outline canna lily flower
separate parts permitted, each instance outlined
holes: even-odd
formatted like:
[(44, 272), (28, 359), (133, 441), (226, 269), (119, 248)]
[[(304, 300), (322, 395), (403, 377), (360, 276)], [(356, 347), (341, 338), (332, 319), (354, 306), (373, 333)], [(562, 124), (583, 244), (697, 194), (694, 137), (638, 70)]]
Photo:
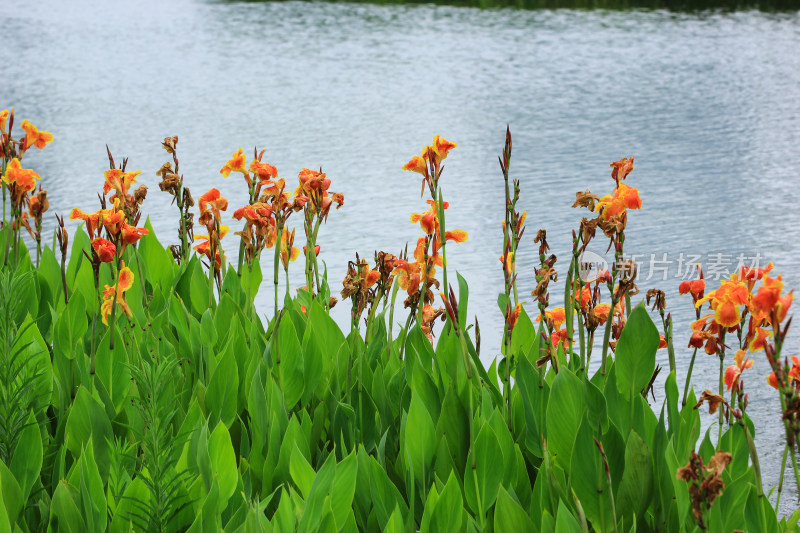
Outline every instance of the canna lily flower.
[(574, 301), (581, 309), (587, 309), (588, 305), (591, 301), (592, 293), (591, 289), (587, 286), (583, 286), (580, 290), (576, 290), (573, 295)]
[(23, 119), (21, 125), (26, 134), (23, 146), (23, 152), (33, 145), (40, 149), (42, 149), (49, 143), (53, 141), (53, 135), (49, 132), (45, 131), (41, 131), (28, 121)]
[(273, 166), (267, 163), (263, 163), (257, 160), (253, 160), (250, 165), (249, 171), (258, 177), (261, 182), (263, 183), (276, 178), (278, 173), (276, 167)]
[(660, 335), (660, 339), (658, 349), (666, 348), (667, 347), (667, 343), (665, 338), (664, 335)]
[(103, 238), (98, 237), (92, 241), (91, 245), (101, 262), (108, 263), (112, 262), (116, 254), (116, 246), (111, 242)]
[(119, 275), (118, 283), (111, 286), (105, 284), (105, 289), (103, 294), (104, 300), (101, 305), (101, 310), (102, 322), (108, 326), (108, 317), (111, 312), (113, 303), (115, 299), (117, 304), (125, 313), (128, 317), (132, 316), (131, 310), (125, 300), (124, 293), (132, 287), (134, 276), (132, 271), (127, 267), (123, 263)]
[(124, 172), (119, 169), (109, 169), (104, 172), (105, 181), (104, 184), (104, 193), (107, 194), (113, 189), (115, 190), (117, 195), (127, 195), (130, 187), (132, 184), (136, 183), (136, 179), (142, 171)]
[(458, 145), (449, 141), (437, 134), (434, 138), (433, 143), (431, 146), (439, 161), (445, 160), (449, 152)]
[(634, 156), (629, 158), (622, 158), (621, 160), (613, 162), (610, 165), (613, 169), (611, 174), (612, 178), (618, 181), (620, 180), (624, 180), (627, 176), (633, 169), (634, 163)]
[(285, 269), (288, 269), (288, 263), (291, 261), (295, 261), (299, 255), (300, 251), (299, 249), (293, 246), (295, 234), (294, 228), (290, 234), (286, 228), (284, 228), (281, 239), (281, 247), (280, 254), (282, 263)]
[(124, 212), (117, 210), (116, 207), (113, 209), (102, 209), (98, 211), (99, 221), (111, 235), (118, 235), (122, 226), (125, 222), (125, 216)]
[(739, 377), (743, 370), (753, 367), (754, 362), (745, 356), (745, 351), (740, 349), (735, 353), (735, 365), (728, 366), (725, 371), (724, 378), (724, 382), (729, 390), (733, 389), (734, 391), (739, 390)]
[[(209, 235), (195, 234), (194, 237), (195, 240), (201, 240), (205, 241), (193, 247), (200, 255), (205, 255), (211, 261), (211, 239)], [(227, 225), (220, 225), (219, 240), (220, 240), (228, 233), (230, 229)], [(216, 259), (217, 264), (219, 265), (221, 260), (219, 250), (217, 250)]]
[(627, 209), (640, 209), (642, 205), (642, 201), (639, 195), (638, 189), (628, 186), (621, 182), (612, 195), (607, 195), (601, 198), (595, 207), (595, 212), (599, 212), (602, 219), (609, 220), (610, 218), (623, 215)]
[[(756, 320), (768, 320), (772, 311), (780, 303), (783, 287), (782, 276), (778, 275), (775, 279), (767, 275), (762, 281), (762, 285), (758, 290), (757, 294), (751, 298), (749, 308), (751, 313)], [(791, 296), (786, 303), (791, 304)], [(783, 317), (785, 317), (785, 311), (783, 311)], [(788, 305), (785, 310), (788, 311)]]
[[(565, 309), (562, 307), (557, 307), (553, 309), (545, 311), (546, 318), (552, 321), (554, 331), (559, 329), (561, 325), (565, 322), (566, 318), (565, 313)], [(541, 319), (541, 314), (535, 319), (538, 323)]]
[(597, 304), (592, 311), (594, 315), (599, 321), (599, 325), (603, 325), (608, 319), (609, 313), (611, 308), (610, 304)]
[(14, 186), (14, 199), (16, 203), (19, 203), (25, 194), (34, 190), (36, 186), (36, 181), (40, 179), (39, 174), (30, 169), (25, 169), (21, 167), (21, 163), (19, 159), (15, 157), (8, 164), (6, 168), (6, 172), (1, 178), (9, 187)]
[(741, 317), (739, 306), (748, 304), (750, 294), (745, 284), (741, 282), (730, 280), (723, 280), (719, 288), (711, 292), (696, 302), (695, 306), (699, 307), (707, 301), (711, 302), (711, 309), (715, 311), (714, 321), (722, 327), (730, 328), (738, 325), (740, 321)]
[(9, 112), (6, 108), (6, 110), (0, 111), (0, 133), (5, 134), (6, 132), (6, 122), (8, 118), (9, 114)]
[(691, 293), (693, 297), (702, 298), (705, 288), (705, 279), (699, 279), (697, 280), (689, 280), (681, 282), (679, 286), (679, 294), (683, 295), (684, 294)]
[(246, 159), (241, 147), (239, 147), (238, 151), (233, 154), (231, 158), (222, 168), (219, 172), (226, 178), (234, 171), (240, 172), (244, 175), (247, 175), (246, 164)]
[(748, 288), (751, 292), (757, 280), (761, 280), (766, 275), (774, 269), (774, 265), (771, 261), (767, 266), (762, 268), (756, 267), (752, 268), (743, 266), (735, 274), (738, 281), (745, 281), (748, 286)]
[(753, 352), (764, 349), (767, 339), (773, 335), (773, 333), (766, 329), (758, 327), (755, 331), (753, 337), (748, 346), (749, 351)]
[(395, 263), (395, 267), (393, 273), (396, 277), (399, 286), (410, 295), (412, 295), (418, 292), (421, 283), (420, 274), (420, 265), (414, 262), (410, 263), (402, 259), (398, 259)]
[(510, 277), (515, 267), (514, 253), (510, 251), (503, 256), (502, 254), (499, 258), (499, 262), (503, 263), (505, 274)]
[(426, 159), (421, 156), (414, 156), (409, 162), (403, 165), (402, 169), (409, 171), (416, 172), (422, 175), (427, 179), (429, 174), (428, 165)]
[(457, 230), (445, 231), (445, 239), (449, 241), (458, 242), (456, 243), (465, 242), (468, 238), (468, 234), (465, 230), (455, 229)]
[(515, 307), (513, 311), (510, 310), (510, 304), (508, 304), (508, 311), (511, 311), (507, 317), (507, 323), (508, 327), (509, 335), (511, 335), (518, 319), (522, 308), (519, 302)]
[(213, 213), (214, 218), (218, 221), (220, 221), (220, 211), (224, 211), (227, 210), (228, 202), (226, 198), (222, 196), (219, 190), (215, 188), (212, 188), (199, 198), (199, 208), (202, 216), (210, 207), (210, 212)]
[(134, 226), (123, 223), (121, 227), (121, 235), (123, 246), (123, 250), (125, 246), (134, 244), (140, 240), (143, 235), (147, 235), (149, 232), (149, 230), (145, 228), (138, 228)]
[(100, 218), (100, 212), (91, 213), (87, 213), (77, 208), (73, 208), (70, 213), (70, 220), (81, 220), (85, 222), (87, 232), (91, 240), (95, 238), (95, 231), (98, 231), (101, 225)]

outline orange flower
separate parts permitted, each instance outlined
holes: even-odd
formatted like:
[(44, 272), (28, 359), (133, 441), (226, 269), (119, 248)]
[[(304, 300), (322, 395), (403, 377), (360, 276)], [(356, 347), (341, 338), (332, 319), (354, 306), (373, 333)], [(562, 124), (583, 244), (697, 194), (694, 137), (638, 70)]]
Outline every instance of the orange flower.
[(410, 295), (417, 293), (420, 287), (421, 281), (421, 272), (422, 268), (420, 263), (414, 262), (410, 263), (399, 258), (395, 263), (395, 268), (393, 272), (400, 287)]
[(448, 141), (439, 135), (437, 134), (434, 138), (433, 143), (431, 147), (440, 161), (445, 160), (450, 150), (458, 146), (457, 144)]
[(49, 143), (53, 141), (53, 136), (50, 132), (44, 131), (40, 131), (32, 124), (28, 120), (23, 120), (21, 125), (26, 134), (24, 140), (23, 151), (25, 151), (32, 145), (36, 146), (37, 148), (42, 149)]
[(607, 220), (614, 216), (620, 216), (625, 213), (627, 209), (641, 209), (642, 202), (637, 189), (628, 186), (621, 182), (612, 195), (607, 195), (601, 198), (595, 207), (595, 212), (599, 212), (604, 220)]
[(130, 187), (132, 184), (136, 183), (136, 179), (141, 173), (141, 171), (124, 172), (119, 169), (109, 169), (104, 172), (105, 181), (104, 184), (104, 193), (107, 194), (113, 189), (116, 191), (117, 195), (127, 195)]
[(759, 287), (757, 294), (751, 298), (749, 308), (753, 316), (757, 320), (768, 320), (773, 310), (776, 309), (779, 313), (779, 320), (783, 320), (791, 304), (793, 297), (793, 292), (788, 293), (784, 298), (780, 298), (783, 287), (782, 276), (778, 275), (775, 279), (767, 275), (763, 278), (761, 287)]
[(558, 330), (556, 328), (551, 335), (551, 341), (554, 351), (558, 350), (559, 346), (563, 347), (564, 350), (567, 350), (571, 344), (571, 340), (568, 336), (568, 333), (566, 328)]
[(618, 161), (612, 163), (609, 165), (613, 168), (611, 176), (616, 180), (624, 180), (629, 173), (633, 170), (634, 160), (634, 156), (629, 158), (624, 158)]
[(83, 220), (86, 224), (86, 229), (90, 239), (94, 239), (95, 233), (99, 228), (101, 224), (100, 221), (100, 215), (99, 211), (91, 214), (85, 212), (77, 208), (73, 208), (70, 213), (70, 220)]
[(727, 368), (724, 375), (724, 381), (727, 387), (727, 390), (739, 390), (739, 377), (743, 370), (747, 369), (752, 367), (754, 362), (745, 356), (745, 350), (737, 350), (735, 357), (735, 365), (732, 365)]
[(107, 319), (111, 312), (114, 299), (118, 305), (124, 311), (127, 316), (132, 316), (131, 310), (125, 300), (124, 293), (132, 287), (134, 276), (132, 271), (127, 267), (123, 263), (119, 275), (118, 283), (111, 286), (105, 285), (104, 295), (104, 300), (101, 305), (102, 322), (106, 325), (108, 325)]
[(331, 180), (327, 178), (325, 173), (304, 168), (303, 167), (298, 176), (301, 190), (310, 195), (316, 192), (327, 191), (330, 185)]
[[(566, 320), (565, 311), (564, 307), (557, 307), (553, 309), (545, 311), (546, 318), (552, 321), (554, 330), (558, 330), (560, 327)], [(541, 319), (541, 314), (535, 319), (538, 323)]]
[(705, 279), (699, 279), (697, 280), (689, 280), (681, 282), (679, 286), (679, 294), (683, 295), (684, 294), (690, 293), (694, 296), (702, 298), (705, 288)]
[(97, 212), (99, 216), (99, 221), (111, 235), (118, 235), (125, 220), (125, 216), (124, 212), (118, 211), (115, 207), (114, 209), (102, 209)]
[(746, 282), (749, 290), (752, 290), (757, 280), (760, 280), (774, 268), (774, 265), (771, 261), (767, 266), (762, 268), (756, 267), (753, 268), (742, 266), (737, 273), (735, 273), (737, 280)]
[(36, 181), (41, 178), (37, 173), (30, 169), (25, 169), (21, 167), (21, 161), (17, 158), (13, 158), (8, 164), (6, 168), (6, 172), (2, 179), (9, 187), (14, 186), (14, 200), (18, 203), (25, 194), (34, 190), (36, 186)]
[(592, 292), (588, 286), (583, 286), (580, 290), (576, 290), (573, 295), (574, 301), (582, 309), (587, 309), (588, 305), (591, 300)]
[(147, 235), (149, 232), (149, 230), (145, 228), (138, 228), (134, 226), (123, 223), (121, 229), (121, 235), (123, 246), (132, 245), (139, 241), (143, 235)]
[(593, 311), (595, 316), (599, 319), (599, 324), (602, 325), (608, 320), (608, 316), (611, 308), (610, 304), (599, 304), (595, 306)]
[(249, 170), (253, 174), (258, 176), (259, 180), (263, 182), (276, 178), (278, 173), (276, 167), (273, 166), (267, 163), (263, 163), (257, 160), (253, 160), (250, 165)]
[(8, 118), (9, 114), (9, 111), (7, 109), (0, 112), (0, 133), (5, 134), (6, 132), (6, 122)]
[(667, 347), (667, 343), (665, 338), (664, 335), (660, 335), (660, 340), (659, 344), (658, 349), (666, 348)]
[[(519, 317), (522, 308), (520, 303), (518, 303), (510, 314), (507, 318), (507, 321), (509, 334), (511, 334)], [(510, 311), (510, 304), (509, 309)]]
[(247, 173), (245, 166), (246, 166), (246, 161), (245, 156), (241, 147), (239, 147), (238, 151), (233, 154), (231, 158), (222, 168), (219, 172), (226, 178), (234, 171), (240, 172), (243, 174)]
[(299, 255), (300, 251), (299, 249), (293, 246), (295, 234), (294, 228), (290, 234), (286, 228), (284, 228), (281, 239), (281, 250), (280, 252), (282, 264), (286, 270), (290, 261), (295, 261)]
[(222, 196), (219, 190), (213, 187), (199, 198), (199, 207), (201, 214), (206, 212), (209, 207), (215, 218), (218, 222), (220, 219), (220, 211), (224, 211), (227, 210), (228, 202), (226, 198)]
[(741, 317), (739, 306), (748, 304), (749, 292), (747, 286), (741, 282), (730, 280), (723, 280), (719, 288), (711, 292), (696, 302), (695, 306), (699, 307), (707, 301), (710, 301), (711, 309), (715, 311), (714, 321), (721, 326), (729, 328), (739, 325)]
[(498, 260), (504, 265), (504, 270), (507, 276), (511, 276), (514, 269), (515, 264), (514, 257), (514, 253), (510, 251), (503, 256), (501, 255)]
[(98, 237), (92, 241), (91, 245), (101, 262), (109, 263), (112, 262), (116, 254), (116, 246), (111, 242), (103, 238)]
[(403, 165), (402, 169), (405, 170), (419, 173), (427, 178), (429, 174), (428, 173), (428, 165), (426, 159), (420, 156), (414, 156), (409, 162)]
[[(194, 237), (195, 240), (201, 240), (205, 241), (193, 247), (199, 254), (207, 257), (211, 261), (211, 239), (209, 235), (195, 234)], [(229, 232), (230, 228), (224, 224), (220, 226), (219, 241)], [(220, 254), (221, 244), (216, 254), (216, 262), (218, 266), (221, 264), (221, 258)]]
[(765, 345), (767, 339), (772, 336), (772, 332), (766, 329), (762, 328), (757, 328), (754, 335), (748, 346), (749, 351), (753, 352), (764, 349)]

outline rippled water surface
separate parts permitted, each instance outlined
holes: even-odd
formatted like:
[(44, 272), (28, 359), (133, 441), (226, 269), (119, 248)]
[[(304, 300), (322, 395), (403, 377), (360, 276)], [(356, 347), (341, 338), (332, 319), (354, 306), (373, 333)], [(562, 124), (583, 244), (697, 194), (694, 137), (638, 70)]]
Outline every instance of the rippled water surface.
[[(498, 353), (503, 321), (495, 302), (504, 282), (500, 266), (503, 183), (497, 163), (507, 122), (515, 139), (511, 174), (520, 180), (528, 228), (518, 262), (521, 296), (533, 289), (534, 230), (545, 227), (554, 252), (566, 259), (571, 230), (584, 214), (570, 208), (576, 190), (610, 193), (609, 162), (633, 154), (637, 165), (628, 183), (640, 189), (645, 209), (630, 216), (625, 251), (638, 256), (642, 271), (640, 287), (665, 289), (674, 318), (680, 384), (691, 354), (684, 348), (694, 313), (689, 300), (676, 294), (680, 276), (694, 259), (733, 270), (738, 257), (773, 261), (789, 286), (800, 287), (799, 199), (800, 147), (800, 16), (796, 13), (769, 14), (753, 12), (683, 14), (664, 11), (483, 10), (445, 6), (312, 3), (209, 3), (178, 0), (171, 2), (144, 1), (106, 8), (87, 1), (6, 4), (0, 24), (0, 63), (4, 65), (0, 104), (56, 135), (52, 146), (26, 159), (44, 178), (53, 211), (65, 213), (74, 206), (94, 211), (106, 164), (105, 143), (118, 156), (129, 156), (129, 169), (141, 169), (150, 191), (145, 207), (162, 242), (176, 242), (177, 211), (157, 188), (155, 172), (168, 157), (159, 145), (164, 136), (178, 134), (181, 169), (196, 196), (214, 185), (236, 206), (244, 204), (247, 190), (240, 178), (223, 179), (218, 170), (238, 146), (267, 148), (265, 157), (291, 182), (302, 167), (322, 167), (345, 197), (345, 208), (332, 213), (319, 238), (335, 291), (344, 275), (347, 260), (380, 249), (396, 252), (416, 238), (419, 228), (408, 221), (410, 213), (424, 209), (419, 178), (399, 168), (438, 133), (460, 144), (447, 160), (442, 186), (450, 206), (446, 225), (469, 231), (469, 242), (447, 248), (450, 271), (459, 271), (470, 283), (470, 313), (479, 316), (486, 364)], [(764, 383), (769, 364), (758, 354), (755, 367), (744, 375), (767, 487), (776, 485), (782, 448), (777, 395)], [(717, 388), (718, 360), (699, 355), (693, 379), (696, 389)], [(667, 274), (652, 268), (650, 253), (670, 262)], [(266, 286), (259, 297), (259, 309), (268, 315), (272, 300)], [(341, 303), (334, 311), (341, 324), (348, 323), (348, 310)], [(787, 342), (786, 353), (797, 353), (800, 343), (796, 334)], [(292, 285), (303, 285), (298, 264)], [(797, 507), (789, 496), (783, 511)]]

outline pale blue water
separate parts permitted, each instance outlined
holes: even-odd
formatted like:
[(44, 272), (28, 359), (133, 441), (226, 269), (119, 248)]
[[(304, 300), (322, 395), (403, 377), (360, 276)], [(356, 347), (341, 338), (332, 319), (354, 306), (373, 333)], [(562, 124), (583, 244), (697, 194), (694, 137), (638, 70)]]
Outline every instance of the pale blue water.
[[(552, 249), (566, 261), (571, 230), (585, 213), (570, 209), (576, 190), (611, 191), (609, 162), (633, 154), (637, 166), (628, 183), (640, 189), (645, 209), (630, 216), (626, 251), (641, 255), (643, 279), (650, 271), (650, 253), (667, 254), (671, 271), (640, 283), (643, 294), (651, 285), (665, 289), (674, 319), (680, 384), (691, 354), (684, 348), (693, 311), (689, 297), (678, 297), (678, 258), (700, 253), (700, 260), (722, 263), (732, 271), (738, 254), (774, 261), (789, 287), (800, 287), (798, 180), (800, 164), (800, 15), (752, 12), (679, 14), (662, 11), (546, 11), (482, 10), (431, 5), (397, 6), (292, 2), (274, 3), (140, 2), (101, 7), (91, 2), (51, 2), (5, 4), (0, 22), (1, 108), (15, 106), (18, 116), (54, 133), (56, 142), (26, 160), (43, 176), (53, 211), (65, 213), (75, 206), (94, 211), (106, 163), (105, 144), (142, 174), (150, 192), (145, 206), (163, 243), (175, 243), (176, 211), (157, 187), (155, 172), (168, 157), (159, 144), (165, 136), (178, 134), (181, 169), (196, 198), (210, 187), (219, 187), (235, 208), (245, 202), (246, 189), (241, 178), (224, 179), (217, 172), (238, 146), (267, 148), (266, 157), (290, 183), (302, 167), (322, 167), (345, 198), (345, 208), (332, 213), (319, 238), (333, 287), (338, 289), (349, 259), (381, 249), (396, 253), (419, 234), (408, 215), (424, 208), (418, 176), (399, 169), (438, 133), (459, 144), (447, 160), (442, 185), (448, 202), (447, 224), (469, 231), (469, 242), (447, 248), (452, 281), (457, 269), (470, 283), (470, 309), (480, 319), (486, 364), (498, 351), (503, 322), (495, 302), (503, 283), (500, 263), (503, 184), (497, 161), (508, 122), (515, 140), (511, 174), (522, 181), (521, 207), (528, 210), (528, 230), (518, 260), (520, 294), (529, 301), (537, 250), (532, 241), (538, 227), (547, 227)], [(769, 364), (757, 353), (755, 367), (744, 374), (767, 487), (776, 485), (782, 447), (777, 394), (764, 383)], [(699, 355), (693, 379), (696, 389), (716, 388), (718, 360)], [(272, 306), (268, 286), (259, 297), (259, 307), (266, 315)], [(339, 322), (347, 325), (349, 309), (341, 303), (334, 311)], [(798, 336), (790, 334), (785, 354), (798, 353)], [(300, 264), (294, 266), (293, 285), (303, 285)], [(797, 501), (785, 496), (783, 511), (795, 509)]]

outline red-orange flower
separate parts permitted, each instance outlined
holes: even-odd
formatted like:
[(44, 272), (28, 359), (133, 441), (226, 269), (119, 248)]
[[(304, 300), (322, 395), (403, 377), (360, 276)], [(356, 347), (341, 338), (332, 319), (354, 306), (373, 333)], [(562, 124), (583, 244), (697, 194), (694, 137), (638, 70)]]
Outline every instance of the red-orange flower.
[(431, 147), (440, 161), (445, 160), (450, 150), (458, 146), (457, 144), (449, 141), (437, 134), (434, 138), (433, 143)]
[(23, 152), (33, 145), (40, 149), (42, 149), (49, 143), (53, 141), (53, 135), (47, 131), (41, 131), (28, 121), (23, 119), (21, 125), (26, 134), (24, 139)]
[(624, 180), (629, 173), (633, 170), (634, 160), (634, 156), (629, 158), (622, 158), (621, 160), (613, 162), (609, 165), (613, 168), (611, 176), (616, 180)]
[(277, 177), (278, 173), (276, 167), (267, 163), (263, 163), (257, 160), (253, 160), (250, 165), (249, 171), (258, 177), (261, 182), (268, 181)]
[(741, 317), (739, 306), (747, 304), (749, 299), (749, 292), (747, 286), (741, 282), (730, 280), (723, 280), (718, 288), (697, 301), (695, 305), (698, 307), (707, 301), (710, 301), (711, 309), (715, 311), (714, 321), (721, 326), (729, 328), (739, 325)]
[(514, 253), (510, 251), (503, 256), (502, 255), (498, 258), (502, 264), (503, 262), (504, 270), (507, 276), (511, 276), (514, 269), (515, 264), (514, 257)]
[(138, 228), (134, 226), (123, 223), (121, 227), (121, 238), (124, 246), (130, 245), (134, 244), (140, 240), (143, 235), (147, 235), (149, 232), (149, 230), (145, 228)]
[(124, 172), (120, 169), (109, 169), (104, 172), (105, 181), (104, 184), (104, 193), (107, 194), (113, 189), (116, 191), (117, 195), (127, 195), (130, 187), (132, 184), (136, 183), (136, 179), (141, 172), (141, 171)]
[(290, 234), (286, 228), (284, 228), (281, 239), (281, 249), (280, 254), (282, 263), (285, 269), (288, 268), (288, 263), (291, 261), (295, 261), (299, 255), (300, 251), (299, 249), (293, 246), (295, 234), (294, 228)]
[(0, 111), (0, 133), (5, 134), (6, 132), (6, 122), (8, 118), (9, 114), (9, 112), (6, 108), (6, 110)]
[(735, 365), (728, 366), (724, 375), (724, 381), (727, 387), (727, 390), (739, 390), (739, 377), (744, 370), (752, 367), (754, 362), (745, 356), (745, 350), (737, 350), (735, 357)]
[(117, 305), (124, 311), (127, 316), (132, 316), (131, 310), (125, 300), (124, 293), (132, 287), (134, 276), (132, 271), (127, 267), (123, 265), (119, 273), (118, 283), (111, 286), (105, 285), (104, 295), (104, 300), (101, 305), (101, 313), (102, 321), (105, 325), (109, 325), (107, 319), (111, 312), (114, 299), (116, 298)]
[(15, 202), (19, 203), (20, 199), (26, 194), (34, 190), (36, 186), (36, 181), (41, 178), (37, 173), (30, 169), (25, 169), (21, 167), (21, 161), (17, 158), (13, 158), (8, 164), (6, 168), (6, 172), (1, 178), (9, 187), (14, 186), (14, 196)]
[[(553, 309), (545, 311), (546, 318), (552, 321), (554, 330), (558, 330), (563, 323), (564, 323), (566, 319), (565, 310), (563, 307), (557, 307)], [(535, 321), (539, 322), (541, 320), (541, 316), (537, 316)]]
[(612, 195), (607, 195), (601, 198), (595, 207), (595, 212), (599, 212), (602, 219), (607, 220), (615, 216), (619, 216), (625, 213), (627, 209), (641, 209), (642, 202), (637, 189), (626, 185), (621, 182)]
[(428, 165), (426, 159), (421, 156), (414, 156), (411, 160), (402, 167), (403, 170), (406, 170), (419, 173), (427, 178), (428, 176)]
[(222, 196), (219, 190), (215, 188), (212, 188), (199, 198), (199, 207), (201, 214), (206, 212), (209, 207), (215, 218), (218, 222), (220, 219), (220, 211), (223, 211), (227, 210), (228, 202), (226, 198)]
[(91, 240), (95, 238), (95, 233), (99, 228), (101, 224), (99, 211), (94, 213), (87, 213), (78, 208), (73, 208), (70, 213), (70, 220), (83, 220), (86, 224), (86, 230)]
[[(194, 246), (194, 248), (199, 254), (207, 257), (211, 261), (211, 239), (209, 235), (195, 234), (193, 239), (204, 241), (199, 244)], [(219, 227), (219, 241), (228, 233), (230, 228), (224, 224)], [(221, 263), (221, 257), (220, 253), (221, 249), (221, 245), (219, 245), (216, 254), (216, 263), (219, 267)]]
[(111, 242), (103, 238), (98, 237), (92, 241), (92, 247), (96, 253), (101, 262), (109, 263), (112, 262), (116, 254), (116, 246)]
[(246, 168), (246, 159), (241, 147), (239, 147), (238, 151), (233, 154), (231, 158), (222, 168), (220, 172), (223, 176), (227, 178), (231, 172), (236, 171), (245, 174), (247, 173)]

